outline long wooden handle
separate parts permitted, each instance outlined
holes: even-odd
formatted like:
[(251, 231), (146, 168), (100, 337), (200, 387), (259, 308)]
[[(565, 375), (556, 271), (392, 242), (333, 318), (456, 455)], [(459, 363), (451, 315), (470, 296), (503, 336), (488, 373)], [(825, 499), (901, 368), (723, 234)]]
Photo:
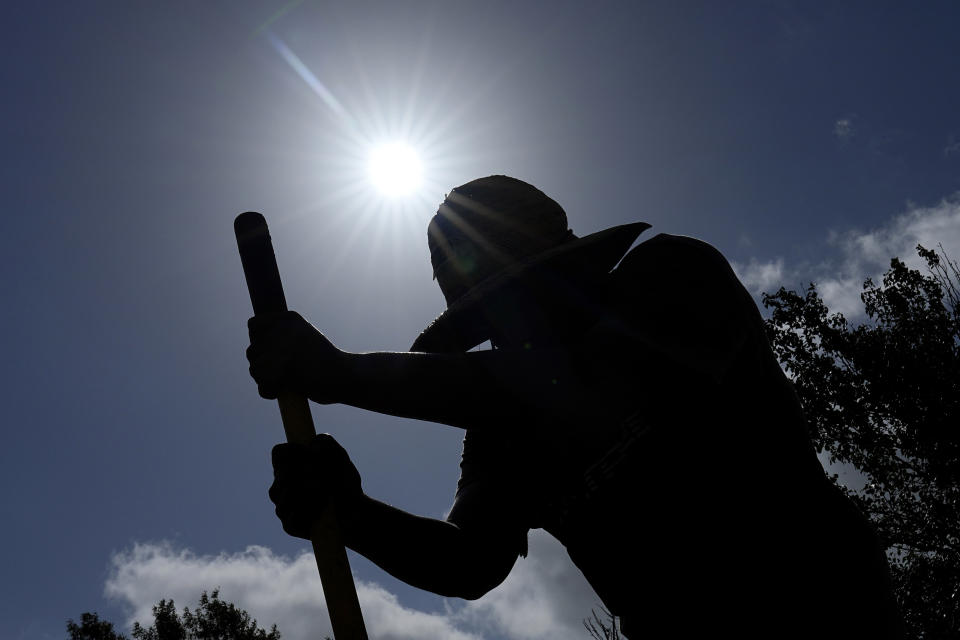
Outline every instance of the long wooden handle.
[[(328, 506), (317, 520), (311, 526), (311, 539), (335, 638), (339, 640), (368, 640), (349, 563), (332, 506)], [(260, 213), (246, 212), (236, 218), (234, 227), (244, 272), (255, 315), (286, 311), (287, 307), (276, 261), (266, 221)], [(308, 444), (316, 434), (307, 398), (293, 393), (281, 393), (278, 398), (282, 422), (289, 443)]]

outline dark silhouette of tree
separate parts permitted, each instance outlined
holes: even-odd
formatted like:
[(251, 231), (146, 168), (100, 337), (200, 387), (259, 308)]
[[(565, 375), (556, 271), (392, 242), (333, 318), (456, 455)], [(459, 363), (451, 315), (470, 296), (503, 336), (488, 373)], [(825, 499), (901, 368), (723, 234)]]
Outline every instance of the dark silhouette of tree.
[(69, 640), (127, 640), (125, 636), (114, 631), (113, 624), (107, 621), (100, 620), (97, 613), (84, 612), (81, 616), (81, 620), (79, 626), (74, 620), (70, 619), (67, 622), (67, 631), (69, 635)]
[(596, 640), (621, 640), (618, 619), (608, 610), (601, 606), (602, 617), (596, 610), (591, 610), (592, 617), (582, 621), (587, 630), (592, 638)]
[[(213, 590), (209, 596), (205, 591), (201, 594), (198, 607), (193, 611), (185, 607), (181, 615), (177, 612), (173, 600), (162, 600), (153, 607), (154, 623), (147, 628), (138, 622), (134, 623), (132, 635), (136, 640), (280, 640), (281, 635), (274, 624), (269, 631), (260, 628), (247, 612), (219, 599), (219, 590)], [(126, 637), (114, 631), (112, 623), (100, 620), (96, 613), (83, 613), (80, 626), (72, 620), (66, 622), (70, 640), (126, 640)]]
[(843, 489), (871, 519), (886, 544), (896, 594), (912, 637), (928, 639), (960, 638), (960, 269), (948, 256), (917, 245), (917, 252), (927, 262), (928, 273), (909, 268), (895, 257), (879, 285), (868, 278), (861, 293), (868, 319), (853, 327), (842, 314), (829, 312), (813, 283), (802, 294), (782, 288), (774, 294), (763, 294), (763, 304), (773, 312), (766, 326), (774, 350), (804, 404), (814, 445), (833, 462), (851, 464), (864, 476), (864, 487)]

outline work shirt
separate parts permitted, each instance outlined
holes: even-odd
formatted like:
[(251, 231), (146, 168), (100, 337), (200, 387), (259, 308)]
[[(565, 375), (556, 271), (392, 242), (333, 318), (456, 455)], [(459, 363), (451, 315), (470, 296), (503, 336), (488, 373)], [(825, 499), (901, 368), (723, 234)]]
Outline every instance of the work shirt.
[[(621, 617), (623, 633), (631, 637), (688, 637), (727, 630), (742, 638), (824, 634), (823, 623), (850, 632), (846, 637), (897, 637), (898, 618), (890, 594), (884, 554), (867, 521), (827, 479), (810, 442), (799, 401), (771, 352), (758, 309), (721, 254), (705, 243), (691, 238), (661, 234), (633, 248), (591, 295), (597, 308), (591, 325), (564, 345), (575, 364), (576, 379), (556, 382), (574, 385), (591, 401), (590, 418), (572, 422), (559, 415), (545, 417), (544, 424), (512, 423), (508, 416), (500, 427), (466, 431), (457, 494), (469, 488), (499, 495), (504, 517), (525, 528), (544, 528), (561, 542), (609, 610)], [(525, 540), (517, 540), (517, 552), (526, 555)]]

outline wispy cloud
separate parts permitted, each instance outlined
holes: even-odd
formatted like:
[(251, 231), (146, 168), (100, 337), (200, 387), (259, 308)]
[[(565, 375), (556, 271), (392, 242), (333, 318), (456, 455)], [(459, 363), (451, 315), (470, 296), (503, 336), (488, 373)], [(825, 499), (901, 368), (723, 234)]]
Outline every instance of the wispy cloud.
[(960, 138), (955, 134), (950, 134), (943, 150), (944, 156), (951, 156), (960, 154)]
[(928, 248), (936, 248), (941, 245), (952, 258), (960, 257), (960, 193), (931, 207), (909, 206), (906, 212), (893, 218), (883, 225), (870, 230), (852, 229), (844, 231), (832, 231), (824, 238), (825, 247), (834, 254), (818, 264), (785, 265), (783, 258), (766, 261), (751, 260), (746, 264), (732, 264), (738, 276), (751, 293), (772, 292), (781, 286), (796, 288), (807, 282), (815, 282), (822, 298), (832, 312), (841, 312), (850, 319), (860, 318), (864, 313), (860, 295), (864, 280), (869, 277), (877, 281), (888, 268), (891, 257), (899, 257), (910, 267), (925, 270), (925, 264), (918, 256), (915, 248), (918, 243)]
[(752, 294), (756, 295), (774, 290), (784, 282), (784, 263), (783, 258), (778, 258), (772, 261), (762, 262), (752, 257), (750, 262), (745, 265), (734, 263), (733, 267), (738, 277), (744, 285)]
[(848, 116), (838, 119), (834, 122), (833, 133), (836, 138), (842, 142), (848, 142), (854, 135), (854, 119), (852, 116)]
[(824, 265), (818, 270), (825, 276), (815, 280), (826, 303), (831, 309), (852, 314), (863, 313), (860, 298), (863, 280), (869, 276), (878, 282), (893, 256), (900, 257), (908, 266), (925, 271), (926, 265), (916, 252), (917, 243), (931, 249), (942, 245), (949, 255), (957, 257), (960, 252), (960, 195), (944, 200), (932, 207), (910, 206), (905, 213), (895, 217), (885, 225), (869, 231), (853, 230), (830, 234), (827, 241), (839, 251), (838, 266), (834, 274), (828, 276), (831, 265)]
[[(111, 573), (104, 588), (107, 596), (124, 604), (129, 612), (127, 623), (152, 621), (151, 607), (162, 598), (173, 599), (179, 608), (195, 605), (201, 591), (219, 587), (223, 598), (245, 609), (265, 628), (276, 623), (287, 640), (312, 640), (332, 634), (313, 557), (308, 552), (294, 558), (278, 555), (264, 547), (252, 546), (241, 552), (202, 556), (166, 543), (141, 543), (113, 556)], [(505, 636), (524, 640), (581, 639), (584, 633), (581, 621), (599, 601), (567, 556), (562, 546), (542, 532), (531, 533), (529, 558), (519, 560), (511, 575), (501, 586), (475, 602), (449, 601), (444, 612), (424, 612), (402, 606), (395, 595), (371, 582), (357, 582), (358, 594), (370, 637), (386, 640), (491, 640)]]

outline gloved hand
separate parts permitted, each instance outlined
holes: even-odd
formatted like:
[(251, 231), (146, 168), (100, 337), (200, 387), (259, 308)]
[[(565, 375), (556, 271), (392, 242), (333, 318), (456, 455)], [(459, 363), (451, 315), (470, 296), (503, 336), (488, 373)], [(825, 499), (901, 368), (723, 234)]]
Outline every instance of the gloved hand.
[(274, 481), (269, 490), (269, 497), (276, 506), (276, 514), (280, 518), (284, 531), (292, 536), (309, 539), (311, 523), (318, 517), (328, 503), (332, 501), (342, 525), (349, 524), (344, 521), (350, 518), (363, 495), (360, 476), (344, 448), (330, 434), (317, 434), (308, 445), (280, 444), (272, 449), (272, 458), (274, 473)]
[(246, 351), (250, 373), (258, 385), (259, 394), (265, 399), (275, 399), (280, 391), (293, 391), (320, 403), (335, 403), (340, 383), (346, 382), (346, 354), (337, 348), (320, 332), (296, 312), (289, 311), (270, 315), (252, 317), (248, 322), (250, 345)]

